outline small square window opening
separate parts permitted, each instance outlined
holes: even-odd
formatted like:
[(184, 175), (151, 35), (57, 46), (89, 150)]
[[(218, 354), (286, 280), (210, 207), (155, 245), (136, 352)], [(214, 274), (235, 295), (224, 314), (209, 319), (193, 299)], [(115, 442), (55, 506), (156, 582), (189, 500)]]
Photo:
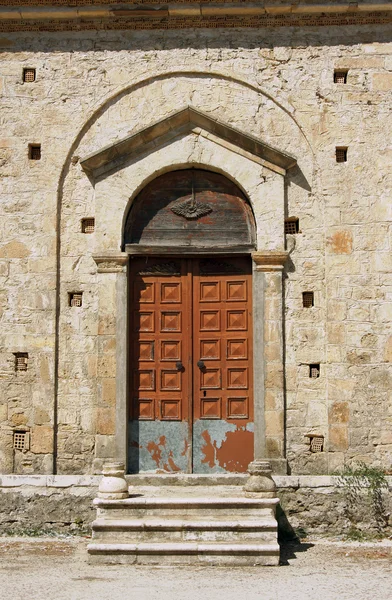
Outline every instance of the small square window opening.
[(316, 436), (310, 436), (310, 451), (314, 453), (322, 452), (323, 451), (324, 441), (324, 437), (315, 435)]
[(82, 292), (74, 292), (69, 294), (69, 305), (72, 307), (81, 307), (82, 305)]
[(312, 292), (304, 292), (302, 293), (303, 303), (303, 307), (309, 308), (314, 306), (314, 293)]
[(85, 234), (93, 233), (95, 229), (95, 219), (93, 218), (83, 218), (81, 224), (82, 222), (82, 233), (87, 233)]
[(24, 68), (23, 71), (23, 81), (29, 83), (34, 82), (36, 78), (36, 70), (33, 68)]
[(29, 436), (28, 432), (22, 431), (14, 431), (13, 436), (13, 445), (14, 449), (21, 450), (28, 450), (29, 448)]
[(28, 353), (16, 353), (14, 354), (15, 360), (15, 371), (27, 371), (28, 363)]
[(290, 217), (286, 219), (285, 220), (285, 224), (284, 222), (285, 228), (285, 234), (294, 234), (299, 233), (299, 219), (295, 217)]
[(334, 83), (346, 84), (347, 82), (347, 77), (348, 71), (346, 70), (335, 70), (334, 75)]
[(309, 367), (309, 377), (312, 378), (316, 378), (320, 377), (320, 364), (310, 364)]
[(343, 147), (336, 147), (336, 162), (340, 163), (347, 162), (347, 148)]
[(40, 160), (41, 158), (41, 145), (39, 144), (29, 144), (29, 150), (28, 154), (30, 160)]

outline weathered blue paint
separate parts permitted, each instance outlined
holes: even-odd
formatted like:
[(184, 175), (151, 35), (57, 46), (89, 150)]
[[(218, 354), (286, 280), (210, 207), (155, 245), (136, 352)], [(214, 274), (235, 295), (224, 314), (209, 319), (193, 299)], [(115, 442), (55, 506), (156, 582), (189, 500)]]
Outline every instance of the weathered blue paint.
[(145, 472), (163, 473), (168, 472), (188, 472), (188, 461), (189, 445), (187, 441), (188, 435), (188, 424), (183, 421), (146, 421), (141, 420), (129, 422), (129, 466), (128, 471), (132, 473)]

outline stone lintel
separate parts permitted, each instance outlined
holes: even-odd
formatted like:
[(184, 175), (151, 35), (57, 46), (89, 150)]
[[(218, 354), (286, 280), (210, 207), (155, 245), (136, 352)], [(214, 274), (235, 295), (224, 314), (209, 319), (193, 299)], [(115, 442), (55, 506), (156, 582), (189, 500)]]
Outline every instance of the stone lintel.
[(277, 251), (272, 250), (270, 251), (259, 251), (252, 253), (252, 258), (256, 265), (256, 271), (261, 271), (265, 272), (272, 271), (282, 271), (283, 269), (289, 253), (283, 250)]
[(115, 253), (97, 254), (92, 256), (97, 265), (98, 269), (97, 268), (98, 273), (112, 273), (123, 272), (127, 264), (129, 255), (124, 252), (120, 253)]

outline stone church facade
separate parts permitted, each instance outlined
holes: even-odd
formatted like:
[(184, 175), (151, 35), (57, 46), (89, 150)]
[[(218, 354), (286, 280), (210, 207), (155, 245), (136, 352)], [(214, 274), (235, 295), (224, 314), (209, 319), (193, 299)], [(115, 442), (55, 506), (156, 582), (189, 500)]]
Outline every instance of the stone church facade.
[(126, 461), (129, 472), (243, 472), (253, 458), (269, 459), (277, 474), (332, 474), (355, 459), (390, 471), (392, 452), (392, 285), (391, 230), (392, 156), (392, 5), (378, 2), (176, 2), (97, 2), (0, 1), (1, 95), (0, 177), (0, 472), (32, 474), (99, 474), (106, 460)]

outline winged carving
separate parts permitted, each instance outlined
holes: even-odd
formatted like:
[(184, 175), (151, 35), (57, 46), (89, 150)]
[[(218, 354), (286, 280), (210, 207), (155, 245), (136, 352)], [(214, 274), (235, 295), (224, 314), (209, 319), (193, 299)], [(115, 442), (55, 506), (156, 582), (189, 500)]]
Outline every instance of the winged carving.
[(172, 212), (178, 215), (183, 217), (188, 220), (195, 220), (212, 212), (212, 207), (208, 204), (196, 201), (193, 196), (191, 199), (176, 202), (171, 208)]

